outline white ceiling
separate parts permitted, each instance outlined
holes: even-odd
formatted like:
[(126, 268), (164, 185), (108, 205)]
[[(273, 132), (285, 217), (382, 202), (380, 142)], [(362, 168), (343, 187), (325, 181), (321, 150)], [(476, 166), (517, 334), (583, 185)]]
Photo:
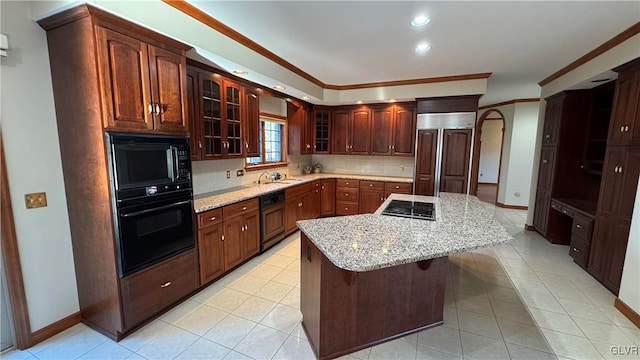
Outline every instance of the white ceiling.
[[(640, 1), (505, 1), (501, 2), (479, 1), (392, 2), (387, 1), (230, 1), (189, 0), (190, 3), (326, 84), (342, 85), (492, 72), (486, 94), (480, 99), (482, 105), (522, 98), (540, 97), (540, 89), (537, 83), (620, 33), (640, 20)], [(422, 28), (413, 28), (408, 23), (419, 13), (431, 17), (431, 23)], [(419, 56), (413, 49), (420, 42), (428, 42), (432, 48), (428, 53)]]

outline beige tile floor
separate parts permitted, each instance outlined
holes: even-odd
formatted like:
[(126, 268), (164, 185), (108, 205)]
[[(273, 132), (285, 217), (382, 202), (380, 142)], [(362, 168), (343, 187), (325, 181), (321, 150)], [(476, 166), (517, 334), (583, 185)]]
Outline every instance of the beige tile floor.
[[(444, 325), (347, 355), (345, 359), (640, 359), (639, 355), (625, 356), (615, 355), (612, 349), (620, 347), (640, 346), (640, 331), (613, 307), (614, 296), (570, 260), (567, 246), (552, 245), (535, 233), (523, 230), (526, 212), (503, 209), (487, 204), (516, 240), (503, 246), (450, 256), (444, 315)], [(299, 234), (294, 234), (266, 253), (252, 260), (120, 342), (116, 343), (83, 325), (77, 325), (27, 350), (4, 353), (3, 359), (306, 359), (313, 359), (313, 354), (300, 324), (299, 297)]]

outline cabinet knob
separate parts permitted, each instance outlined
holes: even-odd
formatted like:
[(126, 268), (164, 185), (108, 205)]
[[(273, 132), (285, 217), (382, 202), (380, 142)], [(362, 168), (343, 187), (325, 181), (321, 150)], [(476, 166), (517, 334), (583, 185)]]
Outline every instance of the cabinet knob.
[(209, 219), (211, 221), (215, 221), (216, 217), (214, 216)]
[(545, 137), (545, 139), (550, 139), (551, 135), (550, 134), (546, 134)]
[(343, 208), (348, 211), (350, 209), (347, 207)]
[(384, 200), (384, 198), (382, 197), (380, 199), (382, 203)]
[(247, 208), (245, 205), (242, 209), (243, 211), (247, 209)]
[(620, 175), (621, 174), (623, 173), (623, 166), (620, 166), (618, 171)]
[(544, 164), (548, 163), (548, 160), (547, 159), (543, 159), (542, 162)]
[(148, 105), (148, 113), (152, 115), (153, 113), (153, 105), (154, 104), (150, 103)]
[(629, 125), (625, 126), (625, 132), (628, 132), (629, 130), (629, 126), (627, 126)]
[(624, 132), (624, 128), (626, 127), (622, 126), (621, 125), (620, 131), (621, 133)]
[(348, 197), (350, 195), (347, 193), (345, 193), (345, 196)]
[(583, 228), (583, 226), (579, 224), (578, 225), (577, 223), (576, 228), (581, 229)]
[(324, 190), (325, 188), (326, 187), (322, 186), (321, 189)]
[(223, 235), (221, 235), (221, 241), (224, 241), (225, 240), (225, 236)]
[(198, 141), (198, 146), (201, 150), (202, 148), (202, 142), (200, 141)]
[(155, 111), (154, 112), (155, 115), (160, 115), (161, 113), (161, 108), (160, 104), (155, 104), (154, 107)]
[(391, 148), (393, 150), (395, 150), (395, 145), (392, 145)]
[(575, 252), (579, 253), (580, 251), (580, 250), (574, 247), (571, 249)]
[(399, 189), (400, 187), (399, 186), (395, 186), (395, 189)]
[(370, 187), (373, 187), (373, 184), (369, 184)]
[(249, 147), (249, 146), (248, 142), (245, 142), (245, 148), (248, 149)]
[(165, 288), (171, 285), (172, 284), (171, 281), (169, 281), (159, 286), (162, 288)]

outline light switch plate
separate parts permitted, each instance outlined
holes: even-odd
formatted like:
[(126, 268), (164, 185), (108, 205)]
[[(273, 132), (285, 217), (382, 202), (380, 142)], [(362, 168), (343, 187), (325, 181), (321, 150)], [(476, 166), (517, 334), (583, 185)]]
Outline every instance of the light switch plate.
[(45, 192), (42, 192), (38, 193), (33, 193), (27, 194), (25, 195), (25, 199), (26, 207), (29, 209), (33, 208), (46, 207), (47, 205), (46, 194)]

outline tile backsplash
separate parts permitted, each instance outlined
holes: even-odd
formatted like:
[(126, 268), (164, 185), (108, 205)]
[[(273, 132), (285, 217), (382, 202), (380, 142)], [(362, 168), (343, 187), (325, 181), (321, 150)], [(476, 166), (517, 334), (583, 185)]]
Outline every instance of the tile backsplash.
[[(268, 169), (269, 172), (275, 171), (292, 176), (300, 175), (305, 166), (309, 166), (316, 161), (322, 165), (322, 172), (327, 173), (370, 175), (402, 177), (413, 177), (414, 165), (414, 157), (408, 157), (341, 155), (302, 155), (298, 156), (290, 155), (288, 167)], [(236, 187), (250, 185), (256, 182), (262, 171), (245, 171), (244, 176), (236, 176), (237, 170), (244, 169), (244, 159), (228, 159), (222, 160), (196, 161), (192, 163), (192, 173), (194, 194), (201, 194)], [(230, 174), (230, 178), (225, 177), (228, 170)]]
[[(256, 182), (262, 171), (245, 171), (244, 176), (236, 176), (237, 170), (244, 170), (244, 159), (224, 159), (226, 160), (192, 161), (192, 174), (193, 190), (195, 195), (241, 186), (250, 185)], [(268, 169), (269, 172), (276, 171), (289, 176), (295, 176), (301, 174), (303, 167), (311, 165), (311, 155), (294, 156), (290, 154), (288, 167)], [(229, 170), (231, 178), (227, 179), (226, 174)]]
[(414, 157), (373, 156), (361, 155), (312, 155), (312, 162), (319, 162), (322, 166), (322, 172), (329, 173), (371, 175), (401, 177), (413, 177), (414, 173)]

